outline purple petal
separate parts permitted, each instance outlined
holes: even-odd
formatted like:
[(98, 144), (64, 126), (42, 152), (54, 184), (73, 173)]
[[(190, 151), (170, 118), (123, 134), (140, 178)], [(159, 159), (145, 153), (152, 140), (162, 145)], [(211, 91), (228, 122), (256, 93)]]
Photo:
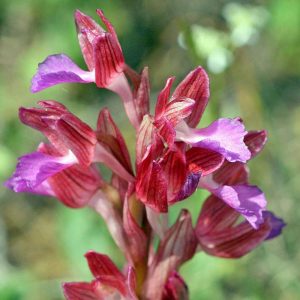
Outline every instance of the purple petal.
[(228, 161), (233, 162), (238, 161), (245, 162), (250, 159), (251, 154), (244, 142), (244, 136), (248, 133), (245, 130), (244, 126), (239, 120), (235, 119), (218, 119), (211, 124), (207, 127), (202, 129), (197, 129), (189, 128), (186, 124), (182, 122), (179, 126), (176, 127), (176, 137), (177, 139), (193, 145), (195, 147), (206, 148), (217, 152), (223, 155)]
[(54, 191), (47, 180), (45, 180), (39, 185), (34, 188), (35, 189), (29, 192), (40, 195), (52, 196), (56, 196), (55, 192)]
[(194, 193), (198, 186), (201, 175), (201, 173), (195, 173), (191, 172), (187, 177), (185, 182), (180, 191), (174, 203), (185, 199), (192, 195)]
[(283, 220), (283, 219), (276, 217), (273, 213), (269, 211), (267, 211), (263, 212), (263, 218), (269, 218), (269, 221), (271, 225), (271, 229), (272, 228), (269, 234), (266, 238), (265, 240), (273, 239), (274, 238), (281, 234), (283, 227), (287, 226), (286, 225), (286, 224)]
[(63, 54), (55, 54), (47, 57), (43, 62), (39, 64), (37, 72), (34, 76), (32, 80), (31, 91), (34, 93), (42, 90), (57, 84), (74, 82), (87, 83), (95, 81), (95, 76), (93, 72), (88, 72), (81, 69), (67, 56)]
[(51, 187), (44, 182), (47, 178), (59, 172), (75, 163), (76, 159), (72, 153), (66, 156), (60, 157), (56, 157), (52, 156), (39, 152), (34, 152), (23, 156), (18, 159), (18, 163), (15, 171), (12, 177), (5, 182), (5, 186), (16, 192), (28, 192), (46, 194), (51, 194)]
[(264, 194), (258, 187), (254, 186), (245, 185), (241, 185), (229, 186), (225, 185), (218, 188), (210, 190), (214, 195), (221, 199), (230, 206), (245, 217), (252, 226), (257, 229), (264, 220), (263, 216), (263, 212), (266, 206), (266, 200)]

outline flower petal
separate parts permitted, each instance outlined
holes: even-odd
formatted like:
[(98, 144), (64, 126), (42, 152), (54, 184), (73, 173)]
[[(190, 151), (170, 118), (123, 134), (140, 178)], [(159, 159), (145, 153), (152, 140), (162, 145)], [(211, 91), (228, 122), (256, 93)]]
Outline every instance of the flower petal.
[(87, 282), (71, 282), (67, 283), (63, 283), (63, 289), (64, 295), (67, 300), (99, 300), (99, 298), (95, 293), (92, 284)]
[(175, 130), (175, 126), (188, 116), (191, 112), (193, 108), (194, 104), (194, 100), (187, 98), (180, 98), (172, 101), (166, 104), (163, 114), (160, 118), (155, 117), (155, 121), (154, 124), (158, 130), (160, 136), (166, 141), (170, 148), (174, 147), (173, 146), (176, 134)]
[(174, 146), (175, 139), (176, 135), (176, 133), (175, 129), (173, 125), (170, 121), (163, 117), (164, 118), (162, 118), (154, 123), (155, 127), (155, 131), (157, 131), (157, 134), (160, 138), (163, 141), (167, 144), (169, 148), (173, 148)]
[(125, 281), (125, 277), (118, 269), (112, 261), (108, 256), (94, 251), (90, 251), (85, 254), (86, 258), (90, 269), (94, 277), (100, 277), (105, 275), (108, 276), (112, 276), (121, 281)]
[(159, 154), (163, 148), (163, 144), (161, 139), (157, 133), (157, 130), (153, 123), (153, 119), (148, 115), (145, 115), (141, 124), (139, 130), (137, 134), (136, 151), (136, 162), (138, 166), (142, 160), (148, 155), (149, 147), (151, 147), (153, 152), (158, 152)]
[(156, 120), (162, 117), (165, 111), (166, 105), (167, 105), (170, 94), (170, 91), (173, 83), (175, 79), (175, 77), (171, 77), (167, 79), (165, 86), (162, 90), (158, 96), (156, 105), (155, 110), (155, 118)]
[(264, 218), (263, 222), (258, 229), (254, 229), (248, 222), (237, 223), (239, 217), (239, 213), (215, 196), (211, 195), (205, 202), (200, 213), (195, 230), (202, 250), (211, 255), (226, 258), (238, 258), (243, 256), (248, 253), (264, 241), (272, 231), (272, 221), (269, 212), (264, 212)]
[(31, 90), (33, 93), (38, 92), (51, 86), (63, 83), (69, 83), (73, 82), (86, 83), (95, 82), (95, 76), (93, 72), (88, 72), (81, 69), (65, 54), (56, 54), (47, 57), (43, 62), (39, 64), (37, 72), (34, 76), (32, 80)]
[(220, 153), (213, 151), (209, 149), (195, 148), (196, 147), (189, 149), (186, 153), (186, 157), (187, 163), (189, 167), (189, 170), (194, 173), (201, 173), (201, 176), (205, 176), (217, 170), (221, 166), (224, 161), (224, 157)]
[(96, 11), (98, 15), (101, 19), (102, 21), (105, 25), (107, 30), (114, 38), (119, 45), (119, 48), (120, 46), (116, 32), (113, 26), (110, 21), (106, 18), (102, 10), (101, 9), (97, 9)]
[(198, 236), (199, 242), (202, 250), (208, 254), (214, 256), (225, 258), (239, 258), (245, 255), (250, 252), (264, 241), (271, 227), (266, 223), (262, 224), (259, 229), (255, 230), (246, 222), (244, 222), (235, 227), (232, 227), (222, 231), (218, 232), (212, 232), (205, 236)]
[(138, 165), (136, 183), (136, 191), (139, 199), (146, 205), (158, 212), (164, 213), (168, 211), (167, 192), (167, 180), (161, 165), (153, 159), (152, 148), (149, 148), (146, 158)]
[(262, 191), (258, 187), (254, 186), (246, 185), (242, 185), (228, 186), (224, 185), (216, 189), (212, 189), (211, 192), (216, 196), (221, 199), (230, 206), (245, 217), (252, 226), (256, 229), (263, 223), (263, 212), (266, 207), (266, 200), (264, 195)]
[(90, 200), (97, 190), (103, 186), (103, 182), (97, 169), (91, 166), (87, 168), (80, 165), (76, 164), (52, 176), (48, 181), (57, 198), (62, 202), (69, 207), (74, 208), (79, 208), (85, 206)]
[(178, 258), (177, 268), (183, 263), (188, 260), (194, 255), (196, 248), (196, 239), (192, 224), (191, 214), (186, 210), (182, 210), (178, 218), (173, 226), (169, 229), (164, 238), (161, 242), (158, 248), (157, 252), (153, 261), (154, 266), (168, 258), (174, 256)]
[(197, 225), (195, 229), (198, 236), (208, 236), (212, 232), (220, 232), (234, 225), (240, 216), (238, 212), (223, 201), (212, 194), (205, 201), (202, 207), (198, 218)]
[(64, 116), (56, 122), (56, 127), (66, 146), (72, 151), (77, 158), (80, 163), (88, 167), (92, 162), (94, 158), (95, 149), (96, 143), (96, 136), (94, 132), (88, 125), (84, 123), (73, 115), (69, 114)]
[(230, 185), (245, 184), (248, 182), (249, 172), (247, 165), (242, 163), (238, 162), (231, 163), (227, 161), (224, 161), (223, 165), (211, 175), (214, 181), (215, 182), (222, 185)]
[(148, 272), (148, 276), (146, 281), (143, 286), (143, 296), (147, 299), (162, 299), (163, 294), (164, 290), (164, 287), (169, 277), (174, 271), (175, 270), (177, 265), (178, 265), (178, 258), (174, 256), (171, 256), (160, 262), (158, 264), (154, 270), (150, 272)]
[(251, 158), (255, 157), (257, 154), (261, 152), (267, 140), (267, 132), (264, 130), (260, 130), (262, 131), (249, 131), (246, 135), (244, 139), (244, 141), (251, 153)]
[(186, 164), (185, 154), (179, 146), (177, 148), (174, 144), (174, 149), (170, 150), (166, 152), (162, 159), (161, 165), (163, 169), (168, 184), (167, 191), (168, 202), (171, 203), (177, 199), (177, 195), (181, 190), (186, 180), (187, 175)]
[(149, 68), (145, 67), (142, 72), (140, 76), (140, 79), (137, 86), (134, 90), (133, 95), (136, 111), (138, 117), (139, 123), (141, 123), (143, 119), (144, 115), (149, 114), (150, 104), (150, 85), (149, 80), (148, 69)]
[(133, 174), (132, 166), (131, 165), (130, 156), (122, 134), (112, 118), (111, 114), (107, 108), (101, 110), (98, 117), (97, 126), (97, 136), (98, 142), (107, 147), (110, 151), (120, 162), (129, 173)]
[(18, 159), (18, 163), (15, 171), (11, 178), (5, 182), (5, 186), (17, 192), (28, 192), (35, 193), (39, 191), (38, 188), (42, 183), (50, 177), (76, 163), (77, 161), (74, 155), (70, 152), (67, 156), (59, 157), (49, 155), (39, 152), (34, 152), (23, 156)]
[(207, 75), (203, 68), (199, 66), (195, 70), (191, 71), (177, 87), (172, 96), (172, 99), (179, 98), (183, 97), (188, 98), (195, 100), (195, 105), (193, 110), (189, 117), (185, 120), (190, 127), (196, 127), (200, 120), (208, 102), (209, 96), (209, 80)]
[(93, 289), (99, 300), (115, 299), (118, 300), (124, 299), (125, 298), (121, 296), (125, 296), (126, 291), (120, 285), (120, 283), (117, 279), (112, 276), (104, 276), (106, 275), (99, 277), (95, 280), (92, 283)]
[(68, 111), (67, 108), (58, 102), (54, 101), (38, 101), (39, 105), (43, 108), (20, 108), (19, 113), (20, 118), (23, 123), (31, 127), (40, 131), (44, 134), (60, 153), (64, 154), (71, 150), (77, 158), (80, 163), (86, 166), (89, 166), (93, 160), (96, 142), (97, 142), (96, 135), (92, 128)]
[(271, 229), (272, 228), (269, 234), (266, 238), (266, 240), (272, 239), (276, 237), (281, 234), (282, 230), (286, 225), (286, 224), (283, 219), (279, 218), (269, 211), (266, 211), (262, 213), (265, 220), (266, 218), (271, 225)]
[(174, 203), (185, 199), (192, 195), (194, 193), (198, 186), (201, 175), (201, 173), (200, 172), (196, 173), (190, 172), (187, 176), (184, 183), (175, 200), (174, 199)]
[(246, 133), (244, 126), (239, 120), (235, 119), (221, 119), (217, 120), (207, 127), (202, 129), (194, 129), (190, 128), (182, 121), (176, 128), (176, 138), (184, 142), (192, 144), (192, 146), (196, 147), (209, 149), (217, 152), (223, 155), (228, 161), (233, 162), (238, 161), (245, 162), (250, 159), (250, 152), (246, 146), (243, 140)]
[(118, 43), (110, 33), (103, 33), (95, 38), (93, 42), (94, 53), (95, 65), (95, 75), (96, 83), (98, 87), (107, 88), (118, 75), (124, 71), (125, 66), (123, 54), (121, 49)]
[(180, 97), (182, 98), (177, 98), (168, 103), (167, 104), (165, 109), (164, 116), (169, 122), (171, 122), (174, 127), (181, 121), (190, 115), (192, 111), (194, 111), (195, 100), (185, 97)]
[(83, 56), (88, 67), (91, 72), (95, 68), (94, 59), (93, 40), (99, 35), (105, 32), (105, 30), (90, 17), (77, 9), (74, 15), (77, 31), (79, 42)]
[(48, 139), (58, 140), (53, 131), (53, 129), (49, 127), (49, 125), (43, 120), (46, 118), (52, 119), (53, 121), (58, 120), (60, 116), (64, 114), (69, 113), (66, 107), (62, 104), (56, 101), (42, 101), (38, 102), (43, 108), (34, 108), (36, 107), (29, 108), (19, 107), (19, 117), (22, 123), (44, 133)]
[(163, 296), (162, 295), (162, 300), (187, 300), (189, 299), (188, 292), (188, 288), (186, 284), (182, 278), (177, 272), (173, 272), (169, 277), (164, 287)]

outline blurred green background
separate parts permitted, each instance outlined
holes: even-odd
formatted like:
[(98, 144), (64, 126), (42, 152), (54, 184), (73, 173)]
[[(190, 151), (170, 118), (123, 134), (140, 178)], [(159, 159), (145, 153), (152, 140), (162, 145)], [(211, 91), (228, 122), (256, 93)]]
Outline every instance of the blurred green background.
[[(18, 106), (32, 106), (40, 99), (54, 99), (63, 102), (75, 113), (92, 126), (96, 123), (97, 113), (101, 107), (108, 106), (127, 139), (130, 150), (134, 151), (134, 135), (123, 113), (119, 99), (112, 93), (98, 89), (93, 85), (60, 85), (34, 95), (29, 92), (30, 81), (38, 64), (48, 55), (56, 53), (66, 53), (85, 69), (78, 43), (72, 13), (77, 8), (96, 18), (95, 9), (102, 8), (117, 30), (127, 63), (139, 71), (145, 65), (149, 65), (153, 103), (167, 76), (176, 75), (178, 81), (198, 64), (203, 65), (208, 71), (211, 82), (211, 101), (200, 125), (204, 126), (219, 116), (228, 117), (242, 116), (248, 129), (268, 129), (269, 140), (264, 152), (250, 163), (252, 182), (259, 185), (265, 192), (269, 201), (269, 208), (285, 219), (288, 224), (282, 237), (266, 243), (244, 258), (237, 260), (222, 260), (199, 253), (181, 269), (189, 286), (191, 299), (226, 299), (239, 300), (273, 299), (288, 300), (300, 299), (300, 278), (299, 223), (300, 211), (297, 203), (300, 193), (300, 145), (299, 141), (300, 133), (300, 4), (299, 0), (240, 1), (194, 0), (116, 0), (112, 1), (72, 0), (0, 0), (0, 106), (1, 110), (0, 127), (0, 176), (1, 182), (8, 178), (14, 169), (17, 157), (25, 153), (34, 151), (41, 138), (40, 134), (20, 124), (17, 116)], [(118, 264), (122, 264), (122, 257), (111, 240), (101, 219), (89, 209), (73, 210), (64, 207), (54, 199), (22, 194), (15, 194), (0, 187), (0, 300), (51, 300), (62, 299), (60, 282), (67, 280), (88, 280), (92, 279), (82, 254), (91, 249), (110, 254)], [(197, 214), (206, 195), (198, 192), (193, 198), (172, 208), (172, 220), (181, 207), (186, 206), (192, 208), (193, 216)]]

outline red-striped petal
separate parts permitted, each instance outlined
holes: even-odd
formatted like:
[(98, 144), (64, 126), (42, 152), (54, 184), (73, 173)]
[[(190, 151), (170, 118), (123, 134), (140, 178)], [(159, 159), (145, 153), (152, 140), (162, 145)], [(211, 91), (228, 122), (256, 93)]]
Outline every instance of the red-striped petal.
[(244, 141), (251, 153), (251, 158), (255, 157), (256, 155), (262, 151), (267, 140), (267, 132), (264, 130), (260, 130), (262, 131), (249, 131), (246, 136), (245, 135)]
[(190, 171), (194, 173), (201, 173), (201, 176), (205, 176), (217, 170), (221, 166), (224, 161), (224, 156), (217, 152), (213, 151), (209, 149), (199, 148), (192, 148), (187, 151), (186, 156), (187, 163)]
[(157, 120), (164, 115), (165, 109), (169, 99), (170, 95), (170, 91), (173, 83), (175, 79), (175, 77), (171, 77), (167, 79), (165, 86), (158, 96), (156, 105), (155, 110), (155, 119)]
[(108, 109), (104, 107), (104, 109), (100, 111), (98, 118), (97, 125), (97, 133), (96, 131), (98, 142), (100, 143), (108, 149), (124, 167), (129, 173), (133, 174), (133, 172), (131, 164), (130, 157), (125, 141), (121, 132), (115, 123)]
[(152, 148), (149, 148), (145, 158), (143, 160), (138, 166), (137, 170), (136, 187), (137, 196), (143, 203), (156, 211), (161, 212), (167, 212), (168, 210), (167, 187), (168, 183), (163, 169), (160, 164), (153, 159), (153, 155)]
[(124, 59), (123, 54), (118, 42), (115, 39), (110, 33), (103, 33), (95, 38), (93, 42), (94, 55), (95, 65), (95, 77), (96, 83), (98, 87), (107, 88), (112, 83), (113, 79), (122, 73), (125, 67)]
[(189, 98), (194, 100), (195, 104), (194, 108), (192, 112), (185, 122), (191, 127), (196, 127), (200, 120), (208, 102), (209, 96), (209, 81), (208, 77), (206, 73), (202, 67), (198, 67), (189, 73), (177, 87), (172, 96), (172, 99), (184, 97), (185, 98)]
[(67, 283), (63, 283), (63, 289), (64, 295), (67, 300), (99, 300), (99, 298), (95, 293), (93, 287), (91, 283), (83, 282), (71, 282)]

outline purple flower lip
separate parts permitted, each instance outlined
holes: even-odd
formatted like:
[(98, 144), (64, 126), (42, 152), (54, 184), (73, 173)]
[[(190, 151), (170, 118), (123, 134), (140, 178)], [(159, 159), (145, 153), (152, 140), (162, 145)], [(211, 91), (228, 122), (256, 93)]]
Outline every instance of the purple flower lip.
[(176, 127), (176, 138), (181, 141), (185, 142), (192, 145), (194, 147), (209, 149), (219, 153), (223, 155), (228, 161), (233, 162), (237, 161), (244, 162), (250, 159), (250, 152), (243, 141), (244, 137), (247, 133), (245, 130), (244, 125), (239, 121), (235, 119), (221, 119), (217, 120), (207, 127), (202, 129), (194, 129), (190, 128), (184, 123), (180, 123), (180, 125)]
[(31, 91), (34, 93), (41, 91), (49, 87), (62, 83), (75, 83), (73, 82), (82, 83), (89, 83), (95, 81), (95, 73), (82, 70), (65, 54), (56, 54), (47, 57), (43, 62), (39, 64), (38, 70), (32, 79)]
[[(9, 179), (4, 183), (6, 187), (15, 191), (16, 192), (30, 192), (37, 193), (41, 191), (40, 185), (44, 183), (45, 180), (57, 173), (67, 168), (78, 161), (71, 151), (67, 156), (61, 157), (56, 157), (39, 152), (34, 152), (20, 157), (15, 172), (10, 179)], [(46, 187), (44, 184), (44, 193), (46, 193)]]

